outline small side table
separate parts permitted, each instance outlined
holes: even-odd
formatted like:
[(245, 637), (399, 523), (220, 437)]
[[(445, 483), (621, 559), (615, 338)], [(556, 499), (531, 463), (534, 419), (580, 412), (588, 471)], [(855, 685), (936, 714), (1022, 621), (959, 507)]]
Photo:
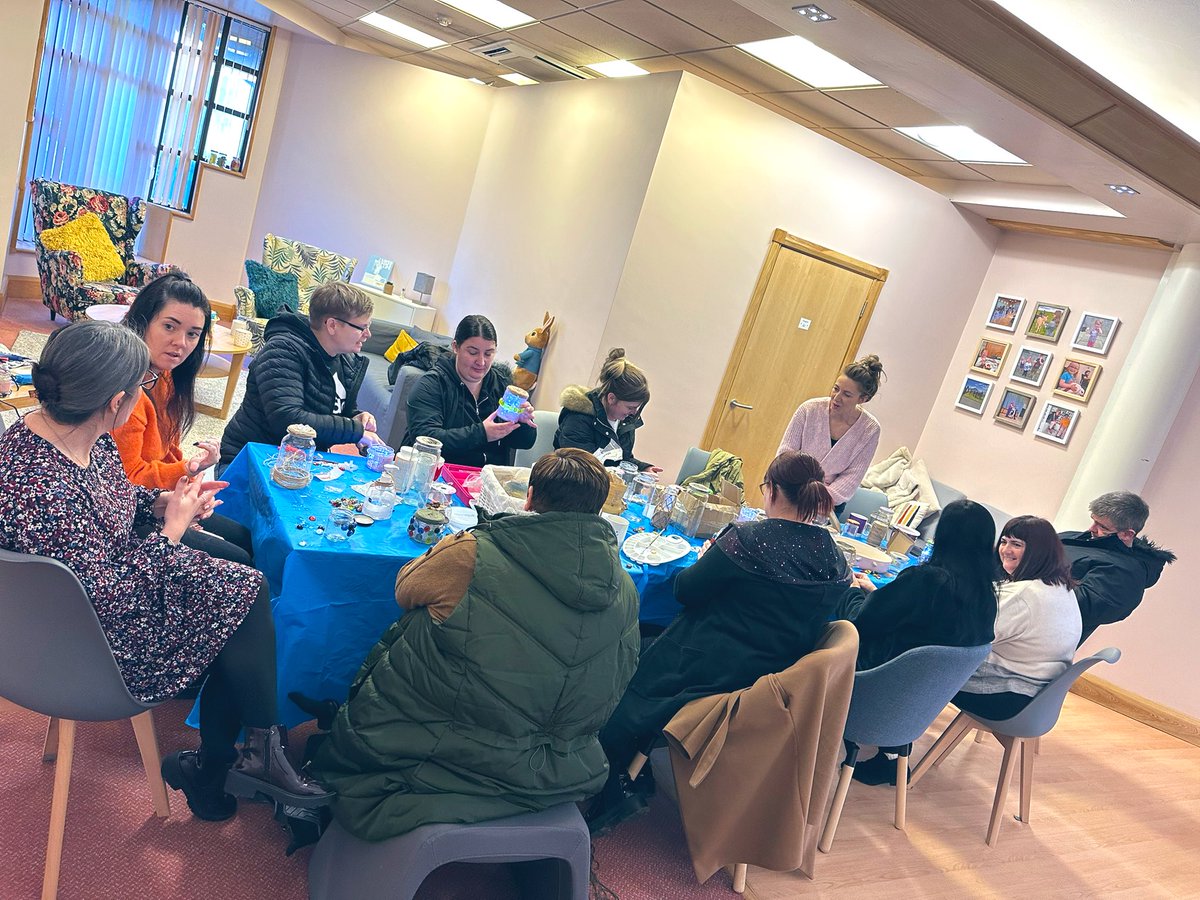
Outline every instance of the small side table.
[(374, 302), (373, 319), (398, 325), (411, 325), (433, 332), (436, 313), (436, 308), (415, 303), (398, 294), (385, 294), (382, 290), (356, 281), (353, 286), (369, 294)]
[[(222, 325), (214, 325), (212, 329), (210, 350), (197, 377), (202, 378), (226, 378), (226, 386), (222, 406), (218, 408), (197, 402), (196, 409), (200, 412), (223, 419), (227, 417), (234, 393), (241, 373), (243, 360), (250, 347), (240, 347), (234, 344), (230, 329)], [(229, 360), (222, 359), (218, 354), (229, 356)]]
[(121, 323), (129, 309), (129, 305), (119, 304), (96, 304), (87, 308), (85, 312), (87, 317), (92, 320), (116, 323)]

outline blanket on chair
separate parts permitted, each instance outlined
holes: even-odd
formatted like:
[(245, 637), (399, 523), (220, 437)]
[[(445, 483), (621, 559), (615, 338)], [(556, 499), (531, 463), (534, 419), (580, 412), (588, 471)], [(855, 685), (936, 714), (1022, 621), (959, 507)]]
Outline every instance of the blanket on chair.
[(924, 460), (914, 460), (908, 447), (899, 447), (896, 451), (873, 465), (866, 472), (861, 483), (863, 487), (883, 492), (887, 495), (889, 507), (895, 509), (905, 502), (914, 500), (929, 505), (928, 515), (938, 512), (941, 508)]

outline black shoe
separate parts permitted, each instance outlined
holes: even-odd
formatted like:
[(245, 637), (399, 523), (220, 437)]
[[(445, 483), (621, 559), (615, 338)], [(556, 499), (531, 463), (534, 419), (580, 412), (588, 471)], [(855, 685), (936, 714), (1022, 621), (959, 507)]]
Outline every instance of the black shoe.
[(237, 809), (237, 799), (224, 791), (224, 784), (229, 765), (203, 765), (199, 751), (181, 751), (163, 758), (161, 765), (161, 775), (169, 786), (184, 793), (189, 807), (196, 818), (207, 821), (224, 821), (233, 816)]
[(875, 756), (857, 764), (853, 772), (853, 780), (869, 785), (896, 785), (896, 760), (887, 758), (885, 754), (881, 752)]
[(314, 808), (329, 804), (334, 796), (317, 782), (293, 768), (286, 755), (287, 733), (283, 726), (276, 725), (269, 728), (247, 727), (240, 757), (229, 771), (225, 781), (225, 790), (232, 794), (249, 799), (261, 799), (297, 807)]
[(623, 795), (615, 799), (608, 799), (602, 793), (595, 801), (585, 817), (591, 837), (599, 837), (609, 833), (622, 823), (643, 814), (649, 807), (648, 797), (627, 787), (622, 783)]

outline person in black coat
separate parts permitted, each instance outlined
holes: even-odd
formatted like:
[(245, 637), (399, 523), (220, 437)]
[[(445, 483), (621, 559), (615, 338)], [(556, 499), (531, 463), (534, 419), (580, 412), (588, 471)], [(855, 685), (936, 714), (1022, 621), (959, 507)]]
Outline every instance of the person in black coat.
[(642, 370), (625, 358), (623, 349), (615, 348), (610, 351), (602, 368), (597, 386), (590, 390), (581, 385), (568, 385), (560, 397), (562, 407), (554, 440), (554, 448), (574, 447), (593, 453), (607, 465), (614, 466), (623, 461), (633, 461), (641, 471), (662, 472), (661, 468), (638, 459), (633, 454), (636, 430), (643, 424), (641, 413), (650, 398), (648, 381)]
[[(915, 647), (932, 646), (971, 647), (992, 642), (998, 602), (993, 581), (995, 525), (990, 513), (980, 504), (964, 499), (950, 503), (940, 513), (932, 556), (926, 564), (902, 570), (893, 582), (877, 589), (866, 575), (855, 573), (852, 586), (839, 604), (838, 617), (852, 620), (859, 632), (858, 671), (878, 667)], [(895, 763), (884, 754), (897, 752), (895, 748), (880, 748), (879, 754), (856, 765), (853, 778), (868, 784), (895, 783)]]
[(319, 286), (311, 296), (308, 318), (286, 311), (272, 318), (266, 327), (264, 347), (250, 365), (244, 399), (224, 431), (221, 442), (220, 466), (227, 466), (247, 442), (278, 444), (292, 424), (307, 424), (316, 431), (316, 448), (324, 450), (335, 444), (357, 443), (363, 445), (382, 442), (375, 434), (375, 417), (356, 408), (357, 395), (369, 363), (358, 353), (369, 333), (373, 302), (363, 291), (341, 281)]
[(683, 611), (643, 654), (630, 685), (599, 736), (610, 766), (609, 780), (587, 815), (593, 833), (603, 832), (646, 807), (646, 798), (628, 785), (625, 772), (636, 753), (656, 737), (679, 709), (695, 698), (746, 688), (764, 674), (782, 671), (813, 650), (838, 601), (850, 584), (850, 570), (828, 530), (812, 523), (825, 520), (834, 506), (820, 466), (811, 456), (787, 450), (770, 463), (764, 483), (766, 521), (732, 524), (720, 533), (697, 562), (677, 575), (674, 590)]
[(411, 445), (417, 436), (426, 436), (441, 441), (443, 457), (446, 463), (477, 467), (509, 464), (510, 451), (532, 447), (536, 439), (532, 405), (525, 401), (519, 422), (509, 422), (496, 418), (496, 410), (512, 378), (493, 367), (497, 341), (494, 325), (483, 315), (469, 315), (458, 324), (451, 348), (453, 355), (440, 358), (432, 369), (419, 379), (408, 400), (408, 422), (404, 445)]
[(1101, 624), (1109, 624), (1126, 619), (1141, 602), (1145, 590), (1157, 583), (1165, 565), (1175, 561), (1175, 554), (1138, 535), (1149, 517), (1149, 507), (1141, 497), (1129, 491), (1113, 491), (1095, 498), (1088, 506), (1093, 522), (1090, 530), (1060, 533), (1076, 584), (1075, 589), (1083, 623), (1081, 645)]

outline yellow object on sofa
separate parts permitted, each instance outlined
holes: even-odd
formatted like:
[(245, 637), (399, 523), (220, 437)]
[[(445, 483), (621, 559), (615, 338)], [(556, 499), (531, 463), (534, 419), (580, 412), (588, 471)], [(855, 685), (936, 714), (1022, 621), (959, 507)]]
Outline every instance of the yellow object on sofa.
[(48, 250), (62, 250), (73, 251), (80, 256), (83, 266), (84, 282), (101, 282), (117, 279), (125, 273), (125, 266), (100, 218), (93, 213), (86, 213), (64, 225), (42, 231), (39, 236), (42, 246)]
[(401, 330), (394, 341), (384, 352), (385, 359), (390, 363), (395, 361), (399, 354), (413, 349), (418, 346), (418, 342), (409, 335), (405, 330)]

